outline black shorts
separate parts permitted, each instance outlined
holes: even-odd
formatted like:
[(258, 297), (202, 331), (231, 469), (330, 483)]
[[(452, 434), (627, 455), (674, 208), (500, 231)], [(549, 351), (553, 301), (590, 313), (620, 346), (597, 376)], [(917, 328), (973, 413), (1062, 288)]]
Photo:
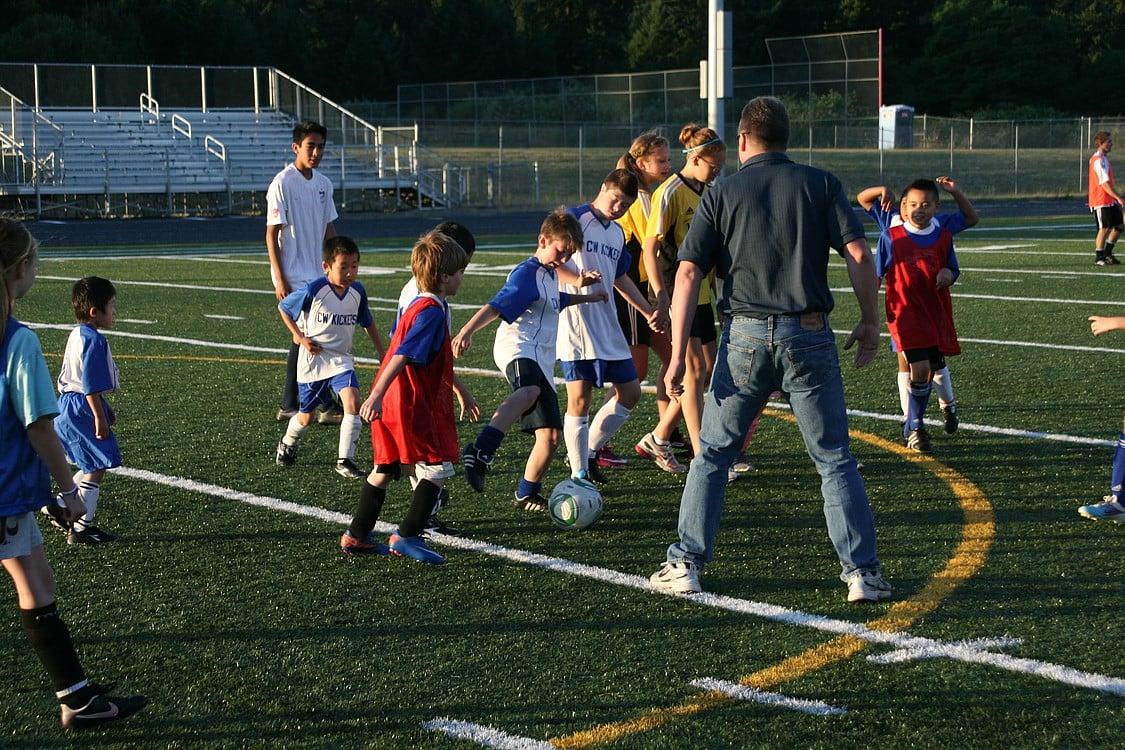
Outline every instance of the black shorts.
[(703, 344), (707, 344), (716, 341), (717, 337), (715, 322), (715, 316), (713, 308), (710, 303), (697, 305), (694, 316), (690, 332), (691, 338), (700, 338)]
[(1125, 216), (1123, 216), (1122, 208), (1118, 203), (1113, 205), (1100, 207), (1093, 209), (1096, 225), (1098, 229), (1121, 229), (1125, 224)]
[(648, 346), (651, 340), (651, 331), (646, 320), (636, 308), (617, 292), (615, 290), (614, 295), (617, 308), (617, 315), (619, 323), (627, 341), (630, 346), (641, 345)]
[(529, 409), (522, 414), (519, 425), (522, 432), (532, 434), (539, 429), (546, 428), (563, 429), (562, 420), (559, 405), (558, 395), (553, 381), (544, 374), (536, 361), (529, 358), (518, 358), (509, 363), (505, 370), (505, 375), (513, 390), (533, 385), (539, 386), (540, 390), (539, 396)]
[(930, 362), (931, 367), (934, 371), (943, 369), (946, 365), (944, 356), (937, 347), (927, 347), (929, 348), (908, 349), (903, 352), (907, 362), (912, 363), (926, 361)]

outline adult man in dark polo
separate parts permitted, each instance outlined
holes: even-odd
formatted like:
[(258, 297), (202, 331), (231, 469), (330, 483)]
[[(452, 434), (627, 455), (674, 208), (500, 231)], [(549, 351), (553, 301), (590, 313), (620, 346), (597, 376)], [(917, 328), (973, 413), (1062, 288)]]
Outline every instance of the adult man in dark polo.
[(714, 269), (720, 315), (726, 319), (702, 420), (701, 451), (692, 462), (681, 500), (678, 525), (679, 541), (668, 548), (667, 561), (650, 579), (658, 588), (680, 593), (700, 592), (699, 571), (712, 557), (727, 487), (727, 470), (739, 456), (749, 424), (773, 391), (786, 392), (806, 447), (820, 474), (827, 527), (842, 566), (841, 579), (848, 584), (848, 601), (875, 601), (891, 597), (891, 586), (882, 577), (873, 519), (866, 490), (849, 447), (848, 424), (837, 348), (828, 318), (834, 304), (827, 280), (828, 253), (834, 247), (845, 260), (850, 281), (859, 303), (860, 320), (844, 343), (845, 350), (856, 344), (855, 367), (862, 367), (874, 359), (879, 343), (878, 286), (871, 250), (839, 180), (829, 172), (792, 162), (788, 157), (789, 119), (784, 105), (774, 97), (757, 97), (747, 104), (740, 119), (738, 141), (739, 170), (705, 194), (681, 248), (672, 304), (672, 355), (666, 379), (670, 396), (682, 393), (685, 351), (699, 284)]

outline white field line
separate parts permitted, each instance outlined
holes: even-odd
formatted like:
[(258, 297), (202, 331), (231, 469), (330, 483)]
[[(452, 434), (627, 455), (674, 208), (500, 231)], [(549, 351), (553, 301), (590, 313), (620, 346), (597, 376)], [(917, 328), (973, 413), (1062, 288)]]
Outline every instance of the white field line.
[[(1033, 431), (962, 422), (958, 429), (1007, 436), (1100, 446), (1116, 445), (1116, 441), (1112, 440), (1038, 431)], [(160, 341), (168, 343), (217, 349), (284, 355), (288, 353), (288, 349), (277, 347), (262, 347), (239, 344), (230, 344), (203, 340), (130, 332), (108, 329), (103, 332), (108, 336)], [(851, 409), (846, 412), (851, 416), (865, 417), (886, 421), (901, 421), (901, 414), (888, 414)], [(500, 377), (499, 371), (483, 368), (456, 367), (456, 372), (466, 374)], [(1125, 353), (1125, 350), (1094, 347), (1057, 347), (1025, 342), (1024, 346), (1038, 346), (1100, 352)], [(73, 324), (51, 324), (24, 322), (33, 329), (68, 330), (73, 328)], [(354, 361), (359, 364), (376, 365), (380, 363), (377, 358), (355, 356)], [(965, 341), (973, 341), (998, 345), (1017, 345), (1018, 342), (961, 339)], [(781, 402), (770, 402), (771, 408), (788, 409), (788, 404)], [(642, 384), (642, 391), (655, 394), (655, 386)], [(926, 423), (936, 427), (942, 425), (937, 419), (925, 419)], [(555, 383), (562, 383), (562, 379), (555, 377)], [(847, 335), (843, 331), (837, 335)]]
[(555, 750), (555, 746), (549, 742), (517, 736), (484, 725), (442, 717), (422, 723), (424, 729), (442, 733), (450, 737), (475, 743), (480, 746), (502, 750)]
[[(949, 642), (897, 632), (874, 630), (860, 623), (834, 619), (775, 605), (710, 593), (690, 595), (673, 594), (655, 586), (645, 577), (588, 565), (560, 558), (461, 537), (450, 537), (435, 533), (431, 540), (439, 545), (492, 556), (562, 574), (583, 577), (603, 583), (668, 596), (678, 597), (699, 605), (838, 635), (849, 635), (871, 643), (884, 645), (896, 652), (907, 651), (969, 663), (984, 664), (1005, 671), (1038, 676), (1055, 682), (1125, 697), (1125, 679), (1085, 672), (1057, 664), (994, 653), (986, 649), (998, 645), (1007, 645), (1008, 641), (969, 641)], [(351, 521), (345, 514), (178, 477), (129, 467), (120, 467), (109, 471), (134, 479), (317, 519), (343, 526)], [(378, 522), (375, 530), (386, 535), (395, 529), (390, 523)]]
[(797, 698), (713, 678), (701, 678), (691, 682), (691, 685), (709, 691), (714, 691), (739, 700), (784, 708), (818, 716), (839, 715), (847, 713), (847, 709), (832, 706), (820, 701)]

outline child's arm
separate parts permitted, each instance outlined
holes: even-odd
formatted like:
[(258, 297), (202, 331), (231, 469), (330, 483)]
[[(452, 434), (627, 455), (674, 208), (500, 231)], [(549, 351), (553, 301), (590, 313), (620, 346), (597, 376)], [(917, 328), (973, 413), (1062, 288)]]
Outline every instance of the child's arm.
[(585, 270), (578, 272), (565, 265), (562, 265), (555, 269), (557, 276), (561, 282), (580, 288), (594, 284), (601, 280), (601, 273), (595, 270)]
[(878, 202), (884, 211), (888, 211), (895, 207), (895, 198), (893, 192), (884, 186), (874, 186), (863, 190), (857, 196), (857, 201), (865, 211), (870, 210), (873, 205)]
[(499, 311), (490, 304), (485, 304), (462, 328), (452, 340), (451, 345), (454, 356), (459, 357), (469, 350), (471, 346), (473, 334), (486, 326), (499, 317)]
[(970, 228), (979, 223), (979, 218), (974, 208), (971, 203), (958, 188), (954, 180), (948, 176), (939, 176), (935, 181), (938, 185), (953, 197), (965, 219), (966, 228)]
[(373, 320), (370, 325), (364, 328), (369, 338), (373, 344), (380, 360), (385, 356), (385, 349), (377, 326)]
[(601, 302), (608, 302), (609, 296), (603, 287), (597, 291), (579, 294), (560, 292), (560, 307), (568, 307), (577, 304)]
[(322, 348), (320, 344), (314, 340), (306, 336), (298, 327), (293, 319), (283, 310), (279, 310), (282, 320), (291, 333), (294, 342), (306, 348), (312, 354), (319, 354)]
[(393, 380), (404, 370), (408, 363), (406, 355), (395, 354), (386, 362), (381, 370), (368, 398), (360, 405), (359, 414), (364, 420), (370, 422), (380, 418), (382, 411), (381, 407), (382, 399)]
[(105, 403), (100, 393), (95, 393), (84, 396), (88, 405), (94, 416), (95, 428), (95, 437), (99, 440), (104, 440), (108, 438), (110, 434), (110, 418), (103, 406)]
[(454, 372), (452, 383), (454, 392), (458, 399), (460, 408), (459, 419), (464, 420), (467, 412), (470, 420), (474, 422), (480, 418), (481, 410), (479, 405), (465, 384), (464, 384)]
[(646, 270), (649, 285), (656, 300), (656, 307), (665, 314), (670, 308), (671, 301), (668, 291), (664, 286), (664, 278), (660, 271), (657, 256), (657, 249), (658, 239), (654, 237), (646, 237), (642, 244), (642, 262)]
[(1091, 331), (1093, 335), (1097, 336), (1110, 331), (1125, 329), (1125, 316), (1102, 316), (1092, 315), (1087, 318), (1091, 325)]
[(49, 417), (41, 417), (26, 427), (26, 432), (29, 441), (60, 489), (68, 514), (67, 520), (72, 521), (85, 514), (86, 509), (77, 492), (66, 456), (53, 425), (53, 419)]
[(654, 332), (663, 332), (668, 324), (669, 319), (666, 311), (662, 311), (659, 306), (655, 308), (651, 307), (646, 298), (629, 276), (623, 274), (615, 280), (614, 287), (628, 302), (644, 315), (649, 326)]

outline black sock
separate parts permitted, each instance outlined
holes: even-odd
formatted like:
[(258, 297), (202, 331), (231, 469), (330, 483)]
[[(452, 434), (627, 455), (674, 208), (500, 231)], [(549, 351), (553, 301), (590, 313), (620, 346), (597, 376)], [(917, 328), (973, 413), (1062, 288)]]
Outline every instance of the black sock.
[(358, 505), (354, 516), (348, 528), (348, 533), (358, 539), (363, 539), (371, 533), (374, 528), (380, 514), (386, 495), (386, 489), (376, 488), (366, 481), (363, 481)]
[(21, 625), (38, 658), (47, 672), (60, 701), (73, 708), (80, 708), (89, 701), (91, 690), (88, 685), (86, 676), (75, 651), (68, 629), (59, 616), (56, 603), (30, 610), (19, 609)]
[(417, 536), (421, 534), (429, 517), (434, 513), (437, 506), (440, 490), (439, 486), (426, 479), (420, 479), (415, 487), (410, 505), (404, 518), (399, 527), (399, 535), (404, 537), (409, 536)]
[(1107, 241), (1104, 246), (1105, 251), (1106, 255), (1111, 255), (1115, 246), (1116, 242), (1109, 242)]

